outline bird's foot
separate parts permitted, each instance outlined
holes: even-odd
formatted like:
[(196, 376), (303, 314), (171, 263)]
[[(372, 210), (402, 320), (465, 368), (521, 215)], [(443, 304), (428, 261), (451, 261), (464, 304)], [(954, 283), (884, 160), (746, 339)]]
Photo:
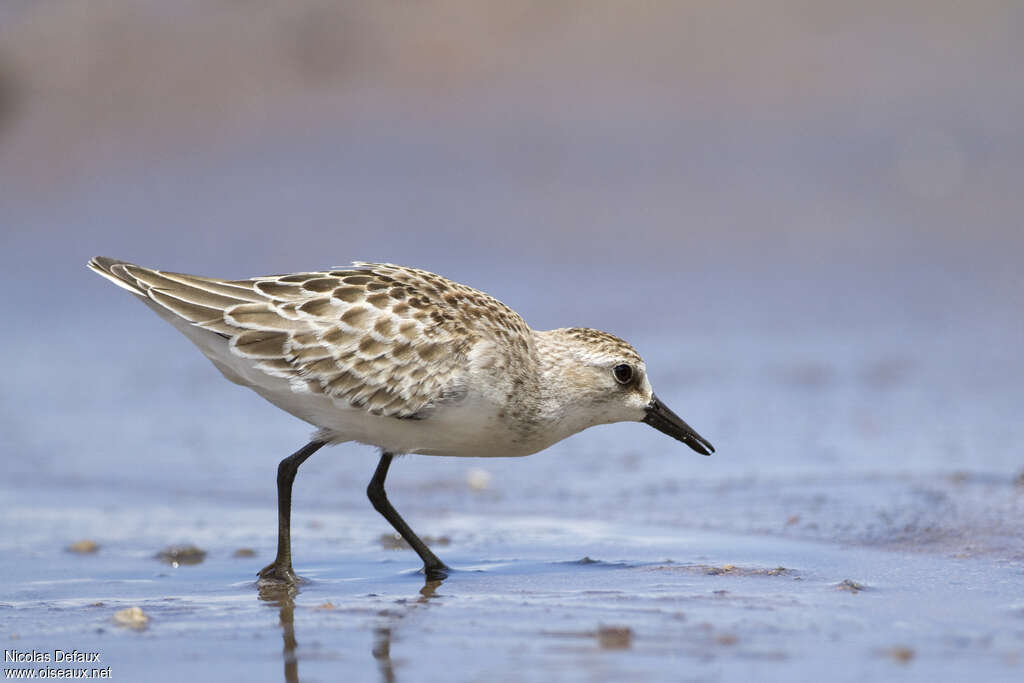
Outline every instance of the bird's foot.
[(258, 574), (258, 583), (262, 585), (265, 584), (280, 584), (294, 586), (300, 583), (302, 579), (296, 575), (290, 563), (280, 562), (276, 561), (260, 570)]
[(427, 581), (442, 581), (448, 578), (450, 568), (442, 563), (439, 563), (435, 565), (425, 565), (423, 569), (424, 574)]

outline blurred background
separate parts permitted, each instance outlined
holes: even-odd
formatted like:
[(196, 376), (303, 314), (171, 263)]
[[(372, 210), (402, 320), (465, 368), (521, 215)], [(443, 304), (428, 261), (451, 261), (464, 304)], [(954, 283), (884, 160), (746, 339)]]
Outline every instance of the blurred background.
[[(6, 0), (0, 4), (0, 239), (5, 377), (0, 395), (0, 445), (9, 490), (67, 491), (70, 500), (143, 492), (153, 500), (249, 501), (267, 513), (259, 528), (271, 545), (275, 462), (302, 444), (308, 427), (222, 380), (197, 351), (149, 311), (84, 268), (89, 256), (103, 254), (163, 269), (235, 278), (381, 260), (423, 267), (487, 291), (515, 308), (536, 328), (582, 325), (605, 329), (632, 341), (645, 356), (658, 394), (719, 449), (706, 460), (640, 425), (593, 429), (524, 462), (405, 458), (392, 486), (413, 516), (428, 509), (498, 516), (516, 511), (588, 518), (613, 501), (615, 518), (698, 529), (983, 556), (1019, 563), (1024, 557), (1021, 416), (1024, 411), (1024, 77), (1024, 4), (1013, 0), (850, 2), (385, 1), (372, 3), (113, 0)], [(375, 455), (366, 447), (346, 446), (303, 467), (295, 499), (316, 510), (359, 509)]]
[[(1024, 190), (1024, 8), (1018, 2), (738, 3), (494, 2), (273, 3), (128, 1), (10, 2), (0, 4), (0, 196), (8, 356), (1, 434), (11, 476), (123, 476), (137, 443), (150, 441), (151, 457), (129, 469), (143, 482), (163, 463), (175, 472), (183, 451), (205, 453), (234, 439), (263, 445), (271, 432), (287, 453), (306, 427), (232, 388), (155, 316), (83, 269), (90, 255), (105, 254), (164, 269), (231, 277), (326, 268), (358, 259), (414, 264), (482, 288), (509, 303), (537, 328), (582, 325), (606, 329), (633, 341), (647, 358), (658, 392), (720, 448), (719, 458), (677, 472), (687, 476), (755, 476), (767, 473), (984, 472), (1009, 481), (1023, 464), (1018, 443), (1024, 392), (1024, 277), (1022, 273)], [(604, 427), (637, 452), (672, 446), (634, 426)], [(240, 427), (230, 437), (202, 418), (213, 404)], [(607, 438), (594, 431), (555, 448), (590, 452)], [(224, 475), (237, 469), (239, 453), (224, 456)], [(530, 482), (537, 474), (500, 464)]]
[[(1018, 296), (1022, 153), (1021, 5), (1016, 2), (864, 2), (681, 3), (392, 1), (378, 3), (107, 0), (99, 3), (7, 1), (0, 8), (0, 125), (7, 254), (48, 252), (52, 261), (104, 249), (158, 265), (251, 272), (299, 269), (358, 258), (455, 263), (504, 278), (514, 263), (553, 270), (549, 287), (567, 284), (559, 269), (582, 268), (595, 279), (671, 272), (681, 304), (704, 321), (721, 309), (776, 318), (775, 301), (742, 302), (810, 286), (831, 297), (830, 317), (860, 316), (919, 297), (933, 298), (936, 318), (975, 285)], [(942, 272), (930, 286), (921, 288), (919, 275)]]

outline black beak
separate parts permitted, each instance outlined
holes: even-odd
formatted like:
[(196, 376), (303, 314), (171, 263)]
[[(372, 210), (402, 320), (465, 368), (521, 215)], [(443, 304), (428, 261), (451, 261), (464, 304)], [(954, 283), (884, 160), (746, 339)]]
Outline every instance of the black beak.
[(670, 409), (661, 402), (656, 396), (652, 395), (652, 398), (646, 409), (646, 415), (643, 422), (676, 439), (688, 445), (695, 451), (704, 455), (711, 455), (715, 449), (709, 442), (698, 434), (684, 421)]

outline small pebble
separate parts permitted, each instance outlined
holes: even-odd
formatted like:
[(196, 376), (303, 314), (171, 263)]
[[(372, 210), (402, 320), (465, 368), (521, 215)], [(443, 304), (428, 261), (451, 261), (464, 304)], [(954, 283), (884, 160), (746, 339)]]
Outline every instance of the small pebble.
[(144, 629), (148, 626), (149, 618), (140, 607), (135, 606), (117, 611), (113, 616), (113, 620), (117, 625), (138, 630)]
[(476, 491), (483, 491), (490, 488), (493, 478), (490, 472), (479, 468), (470, 468), (466, 474), (466, 481), (471, 490)]
[(603, 649), (628, 649), (631, 647), (633, 634), (632, 629), (627, 626), (605, 626), (601, 625), (597, 632), (600, 648)]
[(239, 548), (234, 551), (233, 557), (238, 558), (248, 558), (255, 557), (256, 553), (254, 549), (246, 547), (242, 547), (244, 548)]
[(180, 565), (193, 565), (201, 563), (205, 558), (207, 553), (194, 545), (188, 544), (186, 545), (172, 545), (160, 551), (155, 557), (159, 560), (176, 568)]
[(902, 646), (898, 646), (890, 648), (886, 652), (887, 656), (900, 663), (907, 663), (913, 659), (915, 655), (914, 650), (908, 647)]
[(89, 554), (96, 553), (100, 547), (95, 541), (88, 539), (83, 539), (74, 542), (67, 546), (67, 551), (78, 554)]
[(864, 585), (849, 579), (845, 579), (835, 586), (839, 590), (844, 590), (855, 594), (867, 589)]

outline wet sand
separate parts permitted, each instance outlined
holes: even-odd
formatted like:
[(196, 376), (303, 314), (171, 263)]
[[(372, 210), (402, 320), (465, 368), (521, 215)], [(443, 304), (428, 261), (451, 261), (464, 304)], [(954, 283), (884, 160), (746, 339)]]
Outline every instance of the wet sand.
[[(119, 680), (237, 679), (258, 680), (328, 680), (343, 675), (353, 680), (613, 680), (865, 679), (959, 680), (984, 672), (988, 680), (1013, 680), (1019, 674), (1021, 643), (1020, 561), (808, 541), (777, 534), (733, 534), (623, 521), (611, 505), (585, 519), (569, 516), (506, 514), (498, 503), (474, 514), (429, 511), (448, 496), (427, 492), (415, 502), (403, 486), (393, 496), (425, 532), (446, 534), (452, 542), (437, 551), (456, 569), (446, 582), (424, 583), (411, 551), (386, 549), (376, 536), (385, 528), (368, 509), (308, 512), (309, 501), (300, 499), (294, 522), (298, 571), (309, 580), (296, 594), (258, 593), (254, 573), (272, 554), (272, 510), (191, 498), (172, 508), (153, 504), (154, 495), (129, 494), (118, 501), (95, 491), (83, 508), (39, 504), (40, 491), (4, 492), (20, 513), (2, 529), (7, 540), (33, 529), (38, 535), (27, 543), (5, 543), (3, 568), (9, 578), (1, 608), (9, 648), (97, 651)], [(155, 547), (165, 539), (190, 538), (208, 551), (203, 563), (171, 567), (154, 558)], [(103, 546), (93, 555), (77, 556), (47, 542), (80, 534), (100, 539)], [(112, 615), (135, 605), (149, 617), (142, 630), (116, 624)], [(237, 547), (255, 547), (255, 557), (234, 558)], [(712, 501), (686, 497), (713, 515)]]

